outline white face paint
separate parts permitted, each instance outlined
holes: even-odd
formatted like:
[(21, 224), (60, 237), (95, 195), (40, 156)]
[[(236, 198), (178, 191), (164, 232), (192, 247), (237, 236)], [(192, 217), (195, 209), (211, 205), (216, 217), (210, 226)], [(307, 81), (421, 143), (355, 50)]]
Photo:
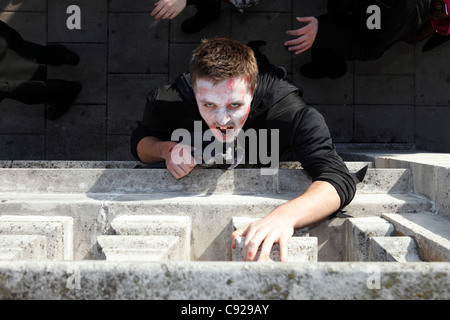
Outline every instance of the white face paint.
[(213, 82), (202, 79), (197, 79), (195, 87), (195, 94), (200, 113), (203, 118), (217, 139), (221, 142), (231, 142), (237, 137), (243, 126), (248, 116), (253, 95), (248, 88), (248, 82), (241, 78), (231, 78), (215, 84)]

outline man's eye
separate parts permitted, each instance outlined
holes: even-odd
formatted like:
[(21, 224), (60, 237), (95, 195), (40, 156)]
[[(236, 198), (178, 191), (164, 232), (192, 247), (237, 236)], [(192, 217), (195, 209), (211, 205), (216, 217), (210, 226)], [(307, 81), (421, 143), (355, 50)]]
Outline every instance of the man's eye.
[(211, 108), (215, 106), (214, 104), (210, 103), (205, 103), (204, 106), (208, 108)]
[(233, 103), (229, 105), (233, 108), (236, 108), (241, 107), (241, 104), (239, 103)]

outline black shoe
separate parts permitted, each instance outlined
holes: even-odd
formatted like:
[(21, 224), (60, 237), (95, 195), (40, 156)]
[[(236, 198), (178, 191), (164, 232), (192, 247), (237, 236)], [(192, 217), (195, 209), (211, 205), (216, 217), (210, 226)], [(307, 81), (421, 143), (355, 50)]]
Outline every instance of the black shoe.
[(422, 49), (422, 52), (427, 52), (433, 49), (450, 40), (450, 35), (446, 36), (445, 36), (437, 33), (433, 34), (425, 44)]
[(299, 71), (303, 76), (308, 78), (315, 79), (319, 79), (328, 77), (329, 78), (336, 79), (344, 75), (347, 71), (347, 65), (345, 62), (341, 65), (337, 66), (332, 70), (328, 70), (324, 68), (318, 63), (314, 62), (310, 62), (300, 66)]
[(62, 92), (63, 96), (60, 101), (53, 103), (48, 109), (46, 114), (46, 118), (53, 121), (59, 118), (67, 112), (70, 108), (81, 91), (82, 87), (79, 82), (71, 81), (64, 81), (64, 88)]
[(197, 32), (201, 30), (211, 23), (218, 19), (220, 16), (220, 11), (215, 12), (207, 14), (198, 12), (193, 16), (187, 19), (182, 23), (181, 28), (184, 33), (188, 34), (192, 34)]

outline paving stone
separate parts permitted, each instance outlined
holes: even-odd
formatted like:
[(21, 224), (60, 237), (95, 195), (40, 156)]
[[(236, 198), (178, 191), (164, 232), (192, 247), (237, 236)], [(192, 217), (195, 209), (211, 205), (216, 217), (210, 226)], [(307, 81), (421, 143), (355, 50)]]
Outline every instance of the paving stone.
[[(124, 134), (131, 135), (134, 129), (138, 126), (138, 122), (142, 121), (147, 99), (147, 95), (154, 89), (162, 85), (168, 84), (167, 75), (129, 74), (113, 74), (108, 77), (108, 128), (107, 134)], [(129, 144), (126, 149), (131, 154)]]
[(414, 77), (411, 75), (355, 75), (355, 81), (354, 104), (365, 104), (396, 105), (414, 105)]
[[(48, 42), (82, 42), (86, 43), (99, 42), (106, 42), (107, 38), (108, 0), (49, 0), (48, 3)], [(69, 29), (67, 26), (67, 19), (72, 15), (67, 13), (67, 8), (71, 5), (76, 5), (80, 8), (81, 24), (81, 29)]]
[(449, 106), (415, 106), (415, 123), (414, 142), (419, 150), (428, 150), (436, 152), (443, 152), (450, 153), (450, 145), (449, 141), (450, 133), (450, 127), (447, 125), (450, 118), (450, 110)]
[(30, 41), (41, 45), (45, 45), (47, 41), (46, 18), (46, 13), (42, 12), (0, 12), (0, 19), (14, 29), (21, 35), (24, 40)]
[(338, 143), (349, 142), (353, 141), (353, 135), (354, 129), (353, 125), (354, 121), (353, 117), (354, 115), (354, 107), (351, 105), (313, 105), (313, 107), (321, 113), (324, 117), (331, 134), (334, 143)]
[(0, 218), (0, 234), (5, 235), (25, 236), (26, 235), (38, 235), (46, 237), (46, 257), (49, 259), (64, 260), (73, 260), (73, 220), (71, 217), (57, 216), (37, 216), (13, 215), (15, 216), (2, 215)]
[(354, 138), (356, 142), (371, 143), (410, 143), (414, 141), (414, 106), (399, 106), (361, 105), (354, 105), (355, 112), (354, 119)]
[(155, 7), (155, 1), (153, 0), (127, 1), (129, 0), (110, 0), (109, 3), (109, 12), (141, 12), (148, 13), (152, 12)]
[(0, 159), (7, 160), (18, 160), (16, 159), (29, 160), (34, 159), (38, 160), (42, 160), (46, 158), (45, 153), (45, 135), (28, 134), (30, 135), (16, 134), (18, 135), (0, 135)]
[[(131, 152), (130, 147), (130, 135), (123, 135), (107, 134), (107, 144), (106, 149), (107, 147), (106, 153), (107, 151), (106, 160), (109, 161), (136, 161)], [(141, 163), (140, 162), (136, 162), (135, 166)]]
[(16, 260), (45, 259), (47, 258), (46, 237), (37, 235), (6, 235), (1, 232), (0, 235), (0, 260)]
[(0, 105), (0, 133), (5, 134), (44, 134), (45, 130), (45, 104), (30, 105), (9, 99), (4, 99)]
[(105, 159), (106, 155), (106, 121), (105, 119), (106, 113), (104, 105), (73, 105), (66, 115), (55, 121), (47, 123), (47, 130), (46, 143), (47, 147), (46, 158), (54, 160), (94, 160)]
[(401, 262), (418, 262), (422, 261), (418, 250), (416, 245), (414, 239), (410, 237), (370, 237), (369, 261), (378, 261)]
[(77, 81), (82, 84), (82, 90), (76, 99), (74, 104), (105, 104), (107, 101), (106, 85), (107, 85), (107, 44), (88, 44), (65, 44), (67, 48), (77, 53), (80, 57), (80, 63), (76, 66), (65, 65), (59, 66), (48, 66), (48, 79), (62, 79), (66, 80)]
[[(292, 70), (292, 66), (291, 53), (286, 50), (285, 51), (284, 42), (290, 38), (286, 35), (286, 31), (290, 29), (290, 14), (284, 13), (242, 13), (244, 14), (236, 13), (231, 16), (231, 37), (244, 43), (254, 40), (263, 40), (267, 42), (267, 46), (261, 47), (261, 52), (265, 54), (271, 63), (277, 66), (284, 66), (288, 71)], [(254, 28), (254, 26), (258, 26), (258, 28)]]
[[(228, 5), (224, 4), (222, 6), (220, 18), (210, 24), (205, 28), (194, 34), (186, 34), (181, 29), (181, 24), (188, 18), (194, 15), (197, 11), (193, 5), (187, 7), (174, 19), (170, 21), (170, 42), (177, 43), (200, 43), (201, 39), (217, 37), (230, 37), (230, 9)], [(156, 22), (151, 22), (157, 26), (161, 24), (161, 22)]]
[(168, 30), (169, 22), (165, 20), (156, 22), (152, 20), (148, 13), (112, 13), (109, 17), (109, 72), (116, 73), (168, 73)]
[(198, 46), (198, 43), (193, 44), (189, 44), (171, 43), (170, 46), (170, 53), (169, 70), (170, 68), (169, 76), (170, 82), (173, 83), (178, 75), (189, 71), (189, 64), (192, 57), (192, 53), (194, 49)]
[[(448, 106), (450, 103), (450, 90), (448, 90), (450, 82), (450, 66), (448, 63), (448, 58), (450, 54), (450, 43), (446, 41), (446, 43), (426, 53), (421, 52), (422, 45), (417, 45), (415, 55), (415, 92), (416, 96), (415, 105)], [(434, 135), (430, 134), (430, 138)]]

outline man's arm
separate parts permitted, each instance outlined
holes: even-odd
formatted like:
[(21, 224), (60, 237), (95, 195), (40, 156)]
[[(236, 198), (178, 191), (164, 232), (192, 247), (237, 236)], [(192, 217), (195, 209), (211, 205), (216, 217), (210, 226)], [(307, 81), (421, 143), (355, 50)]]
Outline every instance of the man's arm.
[(262, 243), (261, 250), (258, 261), (267, 261), (271, 250), (274, 243), (279, 243), (280, 251), (280, 260), (287, 263), (288, 257), (288, 243), (293, 234), (294, 229), (303, 227), (319, 221), (337, 211), (341, 204), (341, 200), (335, 188), (329, 183), (325, 181), (315, 181), (310, 186), (302, 195), (278, 207), (265, 217), (256, 221), (248, 226), (235, 231), (232, 235), (233, 242), (232, 247), (235, 248), (236, 237), (246, 237), (243, 255), (245, 261), (255, 261), (257, 251)]
[(191, 147), (172, 141), (162, 141), (155, 137), (148, 136), (140, 140), (137, 146), (137, 154), (142, 163), (152, 163), (164, 161), (168, 170), (174, 178), (179, 179), (190, 173), (196, 165), (190, 151)]

